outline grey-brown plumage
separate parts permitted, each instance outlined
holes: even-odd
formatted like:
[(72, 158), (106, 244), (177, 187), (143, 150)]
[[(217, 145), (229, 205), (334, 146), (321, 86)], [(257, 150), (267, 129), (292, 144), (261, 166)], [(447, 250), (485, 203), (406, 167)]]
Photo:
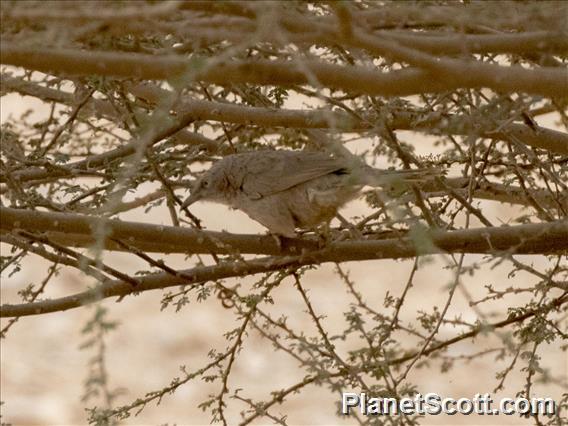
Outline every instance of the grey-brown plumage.
[(224, 204), (242, 211), (274, 233), (288, 237), (294, 237), (296, 228), (311, 229), (322, 223), (330, 221), (337, 213), (339, 208), (357, 196), (364, 185), (379, 186), (398, 180), (412, 181), (432, 174), (432, 170), (389, 171), (374, 169), (354, 159), (334, 158), (322, 152), (280, 151), (260, 151), (230, 155), (215, 163), (193, 186), (190, 197), (184, 202), (183, 208), (199, 200), (205, 200)]

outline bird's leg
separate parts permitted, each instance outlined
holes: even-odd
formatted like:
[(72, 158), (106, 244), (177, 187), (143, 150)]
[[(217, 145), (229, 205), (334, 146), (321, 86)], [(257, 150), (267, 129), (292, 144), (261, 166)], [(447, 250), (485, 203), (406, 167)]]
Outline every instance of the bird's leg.
[(332, 235), (331, 222), (332, 221), (326, 221), (323, 225), (323, 236), (325, 245), (333, 241)]
[[(341, 214), (337, 213), (336, 216), (339, 219), (343, 226), (347, 228), (353, 239), (363, 239), (363, 236), (359, 230), (342, 216)], [(341, 237), (340, 235), (340, 239), (342, 239)]]
[(327, 221), (319, 227), (315, 228), (314, 231), (317, 237), (318, 249), (322, 249), (326, 247), (332, 241), (331, 234), (330, 221)]
[(333, 230), (331, 227), (331, 220), (325, 222), (314, 230), (318, 238), (318, 248), (325, 248), (329, 244), (335, 241), (340, 241), (344, 239), (344, 237), (340, 231)]
[(284, 243), (283, 239), (285, 238), (284, 236), (270, 232), (267, 234), (272, 237), (276, 243), (277, 246), (280, 252), (282, 252)]
[(268, 235), (273, 238), (280, 252), (284, 251), (287, 245), (289, 245), (289, 240), (294, 239), (292, 238), (296, 238), (299, 236), (292, 237), (276, 233), (270, 232), (268, 232)]

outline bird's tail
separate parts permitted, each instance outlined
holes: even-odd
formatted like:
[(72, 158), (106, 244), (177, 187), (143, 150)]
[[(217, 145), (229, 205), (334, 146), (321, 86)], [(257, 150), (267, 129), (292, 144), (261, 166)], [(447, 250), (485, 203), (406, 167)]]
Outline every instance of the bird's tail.
[(444, 175), (445, 171), (440, 169), (432, 168), (409, 169), (405, 170), (391, 170), (377, 169), (367, 166), (365, 172), (365, 183), (370, 186), (387, 186), (400, 184), (407, 185), (415, 183), (417, 184), (425, 182)]

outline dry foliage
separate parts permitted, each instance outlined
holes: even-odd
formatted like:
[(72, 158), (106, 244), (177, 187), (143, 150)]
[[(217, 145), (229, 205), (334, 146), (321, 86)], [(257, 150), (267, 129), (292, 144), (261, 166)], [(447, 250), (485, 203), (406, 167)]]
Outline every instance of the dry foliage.
[[(210, 348), (211, 362), (173, 379), (170, 385), (120, 406), (96, 367), (86, 392), (96, 400), (89, 421), (106, 425), (139, 413), (147, 404), (161, 400), (189, 381), (205, 379), (218, 385), (218, 392), (199, 402), (215, 422), (248, 424), (256, 420), (287, 424), (278, 407), (291, 396), (316, 386), (332, 393), (356, 389), (370, 395), (413, 396), (412, 371), (428, 365), (466, 369), (464, 357), (494, 356), (510, 360), (510, 368), (496, 372), (498, 390), (512, 369), (524, 369), (527, 384), (517, 392), (528, 399), (537, 380), (566, 387), (565, 378), (538, 367), (548, 345), (567, 336), (561, 329), (568, 301), (568, 141), (567, 4), (562, 2), (360, 2), (227, 2), (221, 1), (105, 2), (2, 2), (2, 96), (14, 93), (34, 98), (51, 112), (38, 122), (27, 113), (2, 122), (1, 201), (2, 274), (13, 275), (27, 256), (38, 256), (50, 262), (43, 281), (21, 291), (22, 300), (2, 300), (3, 339), (18, 318), (75, 308), (117, 296), (126, 304), (131, 294), (173, 287), (162, 298), (162, 309), (172, 305), (182, 312), (188, 303), (213, 297), (239, 319), (236, 327), (226, 333), (226, 348)], [(366, 192), (366, 214), (338, 222), (325, 241), (313, 233), (279, 241), (268, 235), (233, 234), (202, 229), (207, 221), (179, 208), (191, 182), (212, 161), (230, 153), (269, 148), (334, 150), (341, 143), (363, 156), (368, 163), (399, 168), (434, 167), (448, 170), (446, 175), (419, 186)], [(262, 337), (271, 348), (296, 359), (300, 380), (289, 387), (276, 382), (264, 401), (248, 398), (246, 385), (231, 382), (232, 370), (251, 333)], [(417, 314), (410, 324), (399, 319), (416, 272), (430, 254), (442, 259), (454, 275), (442, 307)], [(408, 280), (385, 294), (383, 306), (371, 306), (341, 263), (373, 259), (384, 267), (390, 259), (414, 259)], [(331, 261), (349, 304), (341, 332), (327, 330), (308, 293), (309, 271)], [(457, 291), (467, 295), (461, 277), (503, 264), (510, 268), (511, 282), (487, 289), (484, 299), (470, 301), (475, 322), (448, 316)], [(269, 310), (275, 288), (293, 285), (317, 332), (293, 328)], [(84, 292), (50, 299), (50, 289), (62, 268), (75, 268), (87, 277)], [(453, 359), (446, 349), (483, 333), (495, 333), (502, 344)], [(105, 336), (114, 326), (101, 306), (86, 328), (102, 365)], [(104, 251), (122, 251), (145, 261), (146, 269), (131, 274), (102, 262)], [(169, 226), (119, 220), (125, 212), (161, 209), (169, 218)], [(187, 269), (174, 269), (159, 253), (187, 254)], [(484, 316), (483, 305), (497, 299), (504, 300), (499, 318)], [(536, 424), (561, 424), (566, 412), (566, 397), (557, 416), (531, 419)], [(415, 144), (421, 134), (434, 141), (430, 156)], [(386, 424), (416, 424), (418, 419), (408, 417), (380, 418)], [(514, 276), (518, 272), (531, 275), (531, 287), (517, 287)], [(454, 337), (443, 341), (437, 332), (450, 323), (456, 327)], [(534, 267), (524, 254), (538, 255), (544, 267)], [(522, 304), (505, 301), (520, 292), (527, 296)], [(253, 276), (254, 285), (234, 286), (244, 276)], [(364, 424), (378, 420), (355, 416), (352, 421)], [(237, 418), (227, 414), (229, 404), (241, 412)], [(336, 342), (353, 342), (347, 351)]]

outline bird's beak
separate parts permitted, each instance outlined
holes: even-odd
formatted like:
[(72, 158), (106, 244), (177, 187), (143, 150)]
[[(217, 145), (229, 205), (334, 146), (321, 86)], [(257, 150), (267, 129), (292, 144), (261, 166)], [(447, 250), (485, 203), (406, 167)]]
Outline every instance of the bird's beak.
[(183, 209), (184, 209), (188, 207), (200, 199), (199, 195), (195, 192), (192, 192), (188, 198), (184, 201), (181, 207)]

